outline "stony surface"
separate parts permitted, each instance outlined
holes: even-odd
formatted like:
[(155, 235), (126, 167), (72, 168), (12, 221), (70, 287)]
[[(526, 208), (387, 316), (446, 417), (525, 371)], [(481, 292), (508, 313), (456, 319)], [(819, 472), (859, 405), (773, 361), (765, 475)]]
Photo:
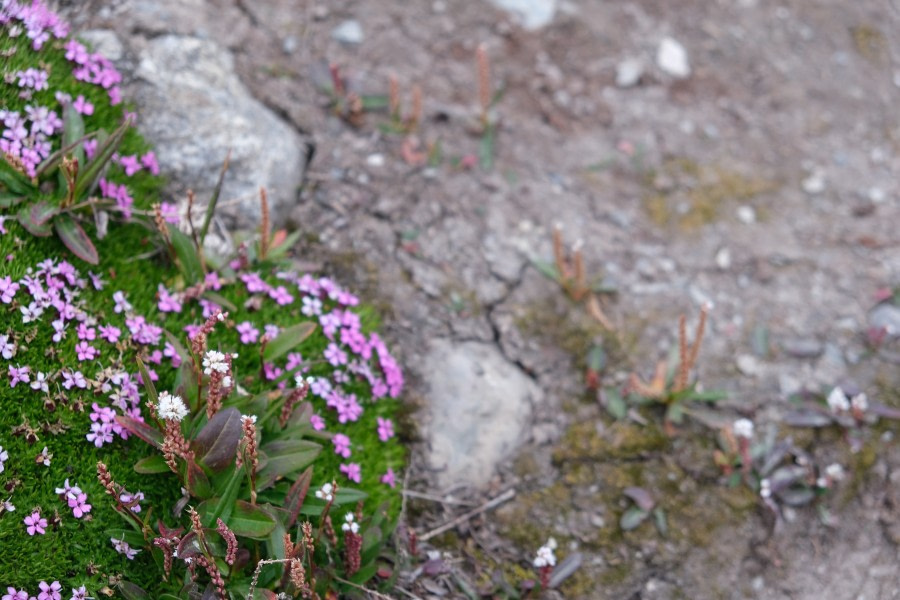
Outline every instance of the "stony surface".
[(509, 459), (530, 434), (532, 406), (541, 400), (540, 389), (501, 354), (495, 345), (478, 342), (453, 343), (447, 340), (433, 340), (416, 371), (428, 387), (427, 429), (428, 451), (426, 459), (440, 486), (446, 488), (462, 485), (485, 486), (496, 473), (496, 466)]
[[(396, 343), (415, 365), (436, 339), (492, 346), (541, 389), (546, 400), (533, 407), (532, 441), (514, 462), (500, 465), (485, 494), (512, 487), (521, 493), (508, 512), (538, 515), (526, 537), (487, 521), (463, 527), (466, 540), (522, 568), (547, 534), (566, 540), (565, 552), (582, 551), (585, 560), (575, 577), (592, 585), (566, 587), (572, 597), (807, 598), (897, 598), (900, 576), (886, 567), (897, 559), (897, 485), (900, 461), (890, 427), (869, 455), (849, 456), (839, 443), (823, 446), (826, 456), (846, 463), (860, 478), (849, 497), (834, 503), (838, 523), (824, 527), (813, 511), (797, 511), (785, 531), (774, 533), (761, 507), (723, 524), (673, 558), (665, 538), (622, 535), (614, 527), (623, 506), (591, 503), (604, 490), (578, 465), (558, 461), (572, 427), (601, 432), (612, 426), (594, 399), (584, 400), (583, 361), (589, 347), (602, 343), (611, 357), (602, 382), (619, 384), (632, 369), (646, 376), (676, 342), (678, 314), (686, 313), (691, 326), (703, 301), (716, 304), (700, 356), (699, 377), (706, 387), (727, 390), (722, 417), (753, 416), (761, 429), (775, 426), (793, 392), (824, 388), (852, 378), (874, 397), (897, 388), (896, 353), (871, 352), (868, 329), (897, 320), (883, 308), (870, 313), (886, 287), (900, 285), (898, 122), (897, 8), (872, 0), (678, 2), (569, 0), (537, 32), (524, 31), (489, 3), (296, 2), (292, 0), (152, 2), (133, 1), (96, 6), (85, 26), (111, 28), (137, 50), (163, 35), (207, 37), (233, 53), (236, 72), (256, 97), (316, 144), (311, 182), (290, 218), (318, 238), (303, 250), (384, 300)], [(620, 332), (615, 344), (532, 265), (550, 258), (550, 231), (560, 222), (567, 245), (583, 239), (587, 273), (617, 288), (618, 297), (603, 297), (604, 308)], [(373, 111), (354, 127), (335, 115), (326, 92), (329, 62), (339, 65), (351, 91), (386, 94), (388, 77), (396, 74), (406, 115), (415, 83), (424, 89), (423, 116), (411, 136), (391, 133), (387, 114)], [(480, 169), (475, 50), (482, 42), (489, 51), (494, 89), (505, 91), (494, 109), (498, 123), (492, 169)], [(672, 76), (656, 63), (659, 41), (668, 36), (689, 49), (690, 77)], [(684, 500), (716, 490), (715, 471), (698, 469), (675, 484)], [(674, 441), (672, 474), (710, 458), (692, 455), (689, 432)], [(427, 438), (413, 457), (413, 485), (437, 490), (437, 476), (426, 469)], [(339, 43), (330, 33), (348, 18), (358, 21), (365, 35), (360, 44)], [(432, 369), (419, 368), (411, 396), (430, 408)], [(644, 73), (617, 85), (617, 66), (630, 58), (648, 66)], [(426, 529), (450, 516), (435, 508), (412, 525)], [(535, 496), (565, 504), (540, 512), (527, 502)], [(584, 541), (598, 532), (609, 532), (604, 546)]]

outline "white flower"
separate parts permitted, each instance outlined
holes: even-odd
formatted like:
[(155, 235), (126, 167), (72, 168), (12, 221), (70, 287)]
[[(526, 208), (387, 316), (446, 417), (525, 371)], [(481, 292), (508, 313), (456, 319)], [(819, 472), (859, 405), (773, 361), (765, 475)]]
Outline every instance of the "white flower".
[(51, 460), (53, 456), (48, 450), (48, 446), (45, 446), (39, 455), (36, 457), (35, 462), (47, 466), (51, 466)]
[(225, 313), (219, 312), (218, 314), (217, 312), (216, 318), (219, 322), (223, 322), (224, 321), (226, 316)]
[(255, 415), (242, 415), (241, 418), (242, 423), (247, 423), (248, 421), (254, 424), (257, 422), (257, 416)]
[(771, 485), (770, 480), (766, 478), (760, 481), (760, 496), (763, 498), (769, 498), (771, 495)]
[(859, 393), (851, 398), (850, 403), (851, 407), (855, 410), (861, 412), (865, 412), (868, 408), (868, 402), (867, 397), (865, 393)]
[(34, 380), (30, 381), (30, 387), (34, 390), (39, 390), (45, 393), (49, 393), (49, 389), (47, 381), (47, 375), (42, 372), (37, 372)]
[(840, 481), (845, 477), (845, 472), (843, 468), (840, 464), (836, 463), (832, 463), (825, 468), (825, 475), (830, 479), (836, 481)]
[(160, 419), (174, 420), (180, 422), (187, 416), (189, 412), (181, 397), (172, 395), (168, 391), (164, 391), (159, 394), (157, 411)]
[(0, 502), (0, 506), (2, 506), (2, 509), (8, 512), (12, 512), (16, 510), (15, 506), (11, 503), (11, 497), (1, 503)]
[(541, 568), (556, 565), (556, 559), (554, 551), (557, 547), (556, 539), (552, 538), (548, 539), (547, 543), (539, 548), (534, 559), (533, 564), (536, 568)]
[(349, 531), (355, 534), (359, 532), (359, 523), (355, 522), (355, 518), (353, 513), (347, 513), (345, 516), (345, 522), (342, 526), (342, 530), (345, 532)]
[(225, 361), (225, 356), (223, 353), (213, 350), (211, 350), (206, 352), (201, 365), (204, 367), (204, 373), (210, 376), (213, 372), (226, 373), (228, 369), (228, 365)]
[(738, 437), (747, 439), (748, 440), (752, 439), (754, 434), (754, 425), (752, 421), (745, 418), (734, 420), (733, 427), (734, 435)]
[(832, 412), (841, 412), (849, 410), (850, 404), (845, 392), (839, 387), (835, 387), (829, 394), (826, 401), (829, 407)]
[(3, 358), (8, 360), (15, 356), (17, 348), (15, 343), (10, 341), (8, 335), (4, 334), (5, 335), (0, 335), (0, 354)]
[(331, 483), (325, 483), (315, 494), (317, 498), (324, 500), (327, 502), (332, 502), (334, 498), (333, 493), (333, 487)]
[(233, 379), (229, 376), (225, 376), (222, 380), (222, 386), (225, 388), (231, 388), (233, 383)]

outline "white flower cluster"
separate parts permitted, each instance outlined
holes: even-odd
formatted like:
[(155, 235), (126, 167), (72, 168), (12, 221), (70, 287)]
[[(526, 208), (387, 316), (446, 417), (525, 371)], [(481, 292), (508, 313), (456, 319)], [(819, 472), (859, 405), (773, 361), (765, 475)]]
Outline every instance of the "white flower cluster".
[(754, 432), (754, 425), (752, 421), (745, 418), (734, 420), (733, 427), (733, 431), (735, 436), (749, 440), (753, 438)]
[(826, 401), (828, 406), (831, 411), (836, 413), (845, 412), (851, 409), (861, 412), (865, 412), (868, 408), (868, 400), (865, 393), (860, 393), (855, 395), (850, 399), (841, 387), (835, 387), (828, 395)]
[(160, 418), (166, 420), (172, 420), (180, 422), (187, 416), (189, 412), (180, 396), (173, 395), (166, 391), (159, 393), (157, 411)]
[(311, 386), (315, 382), (315, 378), (311, 376), (304, 377), (302, 374), (297, 374), (294, 380), (296, 388), (300, 388), (306, 385)]
[(257, 416), (255, 415), (242, 415), (241, 418), (242, 423), (247, 423), (248, 421), (254, 424), (257, 422)]
[(359, 532), (359, 524), (355, 520), (354, 513), (347, 513), (345, 516), (345, 523), (341, 525), (344, 532), (351, 532), (355, 534)]
[(226, 373), (228, 369), (228, 366), (223, 353), (215, 350), (210, 350), (205, 353), (202, 363), (205, 375), (211, 375), (213, 372)]
[(818, 478), (816, 485), (820, 488), (830, 488), (833, 483), (843, 480), (845, 476), (845, 472), (842, 466), (837, 463), (833, 463), (824, 468), (824, 476)]
[(533, 562), (534, 567), (541, 568), (556, 565), (556, 557), (554, 552), (557, 547), (557, 541), (552, 537), (550, 537), (545, 545), (541, 546), (537, 551), (536, 556)]
[(333, 487), (331, 483), (325, 483), (320, 489), (316, 491), (315, 496), (320, 499), (324, 500), (327, 502), (332, 502), (334, 498), (333, 491)]

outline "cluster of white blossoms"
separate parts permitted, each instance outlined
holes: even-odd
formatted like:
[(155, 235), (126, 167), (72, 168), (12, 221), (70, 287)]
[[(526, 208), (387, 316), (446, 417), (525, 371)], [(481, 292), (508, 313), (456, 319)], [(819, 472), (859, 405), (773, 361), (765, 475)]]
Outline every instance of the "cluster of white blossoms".
[(205, 353), (202, 363), (205, 375), (210, 375), (214, 372), (223, 373), (221, 374), (227, 373), (228, 369), (225, 354), (221, 352), (213, 350), (210, 350)]
[(831, 487), (832, 483), (843, 480), (845, 476), (845, 472), (842, 466), (837, 463), (833, 463), (824, 468), (824, 476), (818, 478), (816, 484), (819, 488), (827, 488)]
[(172, 420), (180, 422), (187, 416), (189, 412), (180, 396), (173, 395), (166, 391), (159, 393), (157, 411), (160, 418), (166, 420)]
[(315, 496), (320, 499), (324, 500), (327, 502), (332, 502), (334, 498), (333, 491), (333, 485), (330, 483), (325, 483), (320, 489), (316, 491)]
[(347, 513), (345, 516), (345, 523), (342, 524), (342, 530), (345, 532), (351, 532), (355, 534), (359, 532), (359, 524), (355, 520), (354, 513)]
[(745, 418), (735, 420), (732, 427), (735, 436), (749, 440), (753, 438), (754, 432), (754, 425), (752, 421)]
[(541, 568), (556, 565), (556, 557), (554, 552), (557, 547), (557, 541), (552, 537), (550, 537), (545, 545), (541, 546), (537, 551), (536, 556), (533, 562), (534, 567)]
[(850, 399), (841, 387), (835, 387), (828, 395), (826, 401), (828, 406), (831, 411), (837, 413), (849, 411), (851, 408), (860, 412), (865, 412), (868, 408), (868, 400), (866, 394), (861, 392)]

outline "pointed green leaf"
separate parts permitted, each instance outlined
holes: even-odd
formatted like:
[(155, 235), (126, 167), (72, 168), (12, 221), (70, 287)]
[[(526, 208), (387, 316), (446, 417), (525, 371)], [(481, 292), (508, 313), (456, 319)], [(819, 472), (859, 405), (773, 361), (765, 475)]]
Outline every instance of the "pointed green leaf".
[(63, 213), (56, 216), (53, 221), (58, 236), (61, 240), (71, 252), (87, 263), (95, 265), (99, 263), (99, 257), (95, 247), (83, 229), (68, 213)]
[(289, 490), (285, 498), (284, 507), (289, 514), (285, 527), (291, 529), (296, 522), (309, 489), (312, 477), (312, 466), (310, 466), (296, 480)]
[(19, 171), (8, 162), (3, 154), (0, 152), (0, 182), (6, 189), (15, 194), (30, 195), (36, 191), (36, 187), (28, 176)]
[(237, 536), (260, 540), (264, 540), (271, 532), (275, 527), (275, 522), (273, 518), (258, 506), (254, 506), (247, 502), (239, 500), (235, 504), (234, 509), (227, 524)]
[(191, 237), (176, 229), (170, 227), (169, 231), (172, 244), (179, 264), (179, 268), (188, 285), (192, 285), (197, 283), (204, 277), (204, 273), (198, 251)]
[(134, 466), (134, 470), (138, 473), (145, 474), (156, 474), (168, 472), (169, 468), (161, 454), (155, 454), (139, 460)]
[(104, 170), (121, 143), (127, 130), (131, 125), (129, 120), (125, 120), (114, 132), (105, 139), (100, 140), (94, 156), (79, 173), (76, 183), (74, 198), (81, 199), (92, 191)]
[(85, 136), (85, 128), (84, 121), (80, 113), (74, 109), (72, 103), (67, 103), (63, 109), (63, 118), (64, 126), (62, 144), (65, 147), (74, 147), (74, 155), (80, 166), (85, 165), (85, 154), (81, 142)]
[(149, 600), (150, 597), (148, 593), (138, 586), (128, 581), (120, 581), (116, 586), (118, 590), (126, 600)]
[(230, 164), (231, 150), (229, 149), (227, 153), (216, 185), (207, 207), (199, 238), (202, 245), (205, 240), (209, 226), (216, 209), (217, 204), (221, 191), (226, 173)]
[(275, 339), (268, 342), (263, 353), (263, 357), (265, 361), (270, 362), (286, 354), (307, 339), (316, 330), (316, 324), (311, 321), (306, 321), (284, 329)]
[(43, 225), (48, 222), (51, 218), (59, 212), (59, 208), (51, 204), (45, 200), (40, 200), (30, 205), (30, 218), (31, 222), (37, 225)]
[(620, 526), (623, 531), (629, 531), (638, 527), (651, 514), (637, 507), (631, 507), (623, 514), (620, 520)]
[(157, 406), (159, 405), (157, 392), (145, 364), (140, 356), (136, 356), (135, 359), (141, 376), (141, 380), (149, 398), (150, 402)]
[(270, 442), (261, 447), (261, 468), (258, 474), (258, 489), (262, 490), (273, 484), (277, 479), (291, 475), (300, 471), (312, 463), (321, 450), (321, 446), (314, 442), (303, 440), (286, 440)]

